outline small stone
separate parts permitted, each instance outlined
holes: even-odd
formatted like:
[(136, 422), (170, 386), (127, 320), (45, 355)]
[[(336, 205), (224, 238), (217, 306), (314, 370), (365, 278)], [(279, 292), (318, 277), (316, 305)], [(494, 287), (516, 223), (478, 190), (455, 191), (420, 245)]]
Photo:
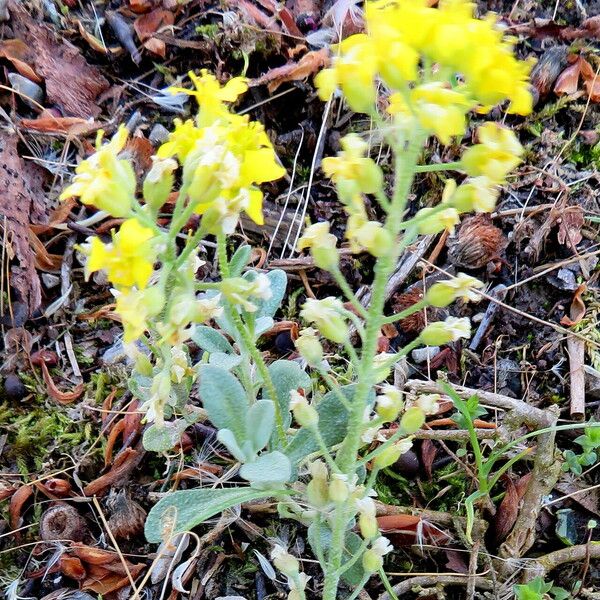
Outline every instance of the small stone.
[(417, 348), (411, 352), (411, 357), (416, 364), (421, 364), (425, 363), (429, 360), (433, 359), (440, 351), (440, 346), (429, 346), (422, 348)]
[(22, 101), (32, 108), (38, 108), (44, 98), (44, 93), (41, 87), (18, 73), (9, 73), (8, 78), (12, 86), (17, 92)]
[(153, 127), (149, 135), (149, 140), (152, 145), (156, 147), (160, 145), (166, 141), (169, 135), (169, 131), (161, 124), (157, 123)]
[(60, 277), (50, 273), (42, 273), (41, 277), (45, 287), (48, 289), (52, 289), (60, 284)]
[(27, 390), (25, 386), (17, 375), (13, 374), (9, 374), (5, 379), (4, 384), (4, 388), (6, 396), (11, 399), (17, 400), (21, 399), (27, 395)]

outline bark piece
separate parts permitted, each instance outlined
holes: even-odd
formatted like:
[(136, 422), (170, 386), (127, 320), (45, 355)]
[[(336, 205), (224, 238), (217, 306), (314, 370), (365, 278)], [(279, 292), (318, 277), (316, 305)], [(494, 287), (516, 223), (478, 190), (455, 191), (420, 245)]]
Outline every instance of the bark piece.
[(109, 84), (98, 69), (89, 64), (76, 46), (64, 40), (57, 39), (52, 29), (34, 20), (20, 2), (13, 0), (8, 4), (12, 17), (12, 25), (15, 37), (23, 41), (30, 50), (31, 63), (35, 72), (44, 79), (47, 99), (58, 106), (66, 116), (89, 118), (99, 116), (101, 111), (95, 101), (100, 94), (108, 89)]

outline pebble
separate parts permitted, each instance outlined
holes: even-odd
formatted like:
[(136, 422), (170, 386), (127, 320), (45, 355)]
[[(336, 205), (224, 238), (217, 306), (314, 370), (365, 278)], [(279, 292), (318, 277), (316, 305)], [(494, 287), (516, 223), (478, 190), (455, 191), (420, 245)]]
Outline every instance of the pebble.
[(18, 73), (9, 73), (8, 78), (12, 86), (19, 94), (22, 101), (32, 108), (38, 108), (44, 98), (44, 93), (41, 87)]
[(60, 284), (60, 277), (50, 273), (42, 273), (41, 277), (44, 284), (47, 289), (52, 289)]
[(169, 135), (169, 131), (161, 124), (157, 123), (153, 127), (149, 135), (149, 140), (152, 145), (156, 147), (160, 145), (166, 141)]
[(411, 357), (416, 364), (422, 364), (435, 357), (440, 351), (440, 347), (436, 346), (428, 346), (430, 347), (420, 348), (414, 349), (411, 353)]
[(21, 399), (27, 395), (27, 390), (25, 386), (17, 375), (13, 374), (10, 374), (6, 376), (4, 383), (4, 390), (7, 397), (11, 399), (17, 400)]

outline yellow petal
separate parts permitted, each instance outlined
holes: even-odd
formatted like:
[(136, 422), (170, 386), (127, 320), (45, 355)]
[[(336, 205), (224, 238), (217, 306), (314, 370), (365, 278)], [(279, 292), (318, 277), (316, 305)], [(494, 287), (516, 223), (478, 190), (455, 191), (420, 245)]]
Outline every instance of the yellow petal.
[(249, 194), (249, 202), (248, 207), (244, 210), (248, 215), (256, 224), (260, 225), (264, 225), (264, 218), (262, 212), (262, 207), (263, 195), (261, 191), (257, 189), (250, 189)]

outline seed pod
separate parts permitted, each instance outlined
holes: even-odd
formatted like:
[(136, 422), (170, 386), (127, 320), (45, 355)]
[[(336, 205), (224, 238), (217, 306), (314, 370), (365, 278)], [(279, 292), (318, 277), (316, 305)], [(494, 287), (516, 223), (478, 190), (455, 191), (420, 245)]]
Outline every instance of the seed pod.
[(469, 269), (477, 269), (485, 266), (494, 259), (498, 259), (507, 245), (507, 241), (501, 230), (492, 224), (491, 219), (488, 214), (478, 214), (464, 220), (459, 230), (456, 238), (449, 243), (449, 258), (453, 265)]
[(43, 541), (62, 540), (70, 540), (78, 542), (83, 540), (89, 533), (86, 521), (78, 512), (75, 508), (67, 504), (61, 503), (50, 508), (43, 513), (40, 522), (40, 536)]
[(144, 524), (146, 517), (146, 511), (136, 502), (132, 500), (127, 492), (121, 490), (107, 499), (107, 506), (112, 513), (108, 521), (108, 526), (116, 539), (123, 539), (128, 540), (143, 532)]

